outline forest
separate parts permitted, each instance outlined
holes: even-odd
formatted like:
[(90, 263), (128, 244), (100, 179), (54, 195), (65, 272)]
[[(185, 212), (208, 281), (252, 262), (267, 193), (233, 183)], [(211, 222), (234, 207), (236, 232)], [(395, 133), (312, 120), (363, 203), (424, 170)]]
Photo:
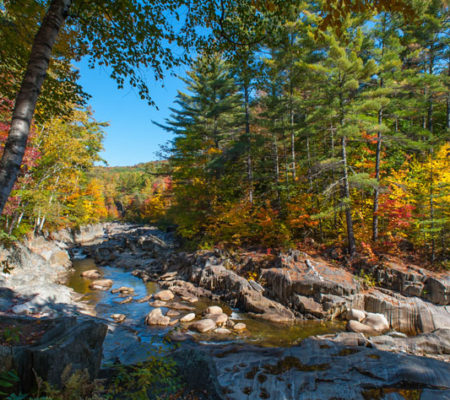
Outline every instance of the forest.
[[(318, 399), (325, 400), (450, 399), (450, 17), (446, 0), (0, 0), (0, 398), (8, 400), (82, 400), (157, 399), (198, 400)], [(147, 147), (148, 136), (166, 135), (156, 158)], [(108, 135), (120, 137), (111, 151)], [(111, 156), (127, 157), (131, 147), (132, 162)], [(84, 78), (92, 71), (97, 80)], [(127, 125), (116, 124), (120, 115)], [(103, 77), (113, 86), (103, 87)]]
[[(162, 126), (174, 137), (162, 149), (162, 160), (127, 168), (102, 167), (99, 155), (106, 124), (96, 121), (87, 103), (89, 97), (77, 83), (77, 71), (72, 67), (74, 32), (68, 28), (62, 32), (36, 110), (20, 172), (1, 218), (2, 238), (18, 238), (25, 234), (116, 219), (153, 223), (174, 228), (187, 245), (201, 247), (259, 247), (267, 250), (306, 246), (322, 251), (332, 248), (343, 254), (360, 254), (372, 260), (382, 253), (401, 253), (448, 269), (450, 218), (450, 171), (449, 167), (450, 79), (448, 9), (441, 1), (411, 2), (411, 12), (346, 13), (337, 25), (323, 21), (324, 4), (313, 2), (291, 2), (284, 7), (275, 25), (270, 16), (249, 24), (249, 16), (237, 8), (224, 23), (229, 35), (204, 47), (190, 63), (190, 72), (182, 78), (187, 89), (179, 92), (170, 117)], [(0, 142), (6, 142), (14, 98), (29, 54), (35, 21), (45, 10), (41, 2), (7, 2), (1, 7), (3, 26), (1, 33)]]

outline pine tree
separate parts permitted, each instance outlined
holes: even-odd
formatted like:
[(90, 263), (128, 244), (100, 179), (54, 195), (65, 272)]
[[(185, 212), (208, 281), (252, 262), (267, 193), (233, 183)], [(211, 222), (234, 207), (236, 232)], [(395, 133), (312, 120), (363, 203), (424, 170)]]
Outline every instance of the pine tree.
[(339, 167), (342, 177), (329, 185), (327, 192), (331, 193), (340, 187), (340, 201), (337, 207), (345, 212), (348, 249), (350, 256), (356, 252), (356, 245), (352, 213), (351, 194), (351, 188), (365, 186), (374, 184), (367, 174), (352, 172), (349, 155), (352, 149), (348, 147), (349, 141), (354, 142), (360, 140), (362, 130), (364, 125), (359, 113), (361, 105), (357, 102), (359, 93), (363, 84), (369, 80), (376, 71), (374, 60), (364, 62), (361, 56), (363, 37), (361, 30), (349, 27), (345, 36), (339, 38), (331, 32), (324, 34), (323, 38), (329, 47), (328, 56), (323, 64), (310, 66), (321, 78), (323, 98), (321, 104), (309, 118), (322, 124), (322, 129), (331, 126), (335, 127), (336, 138), (340, 139), (340, 161), (332, 159), (323, 162), (332, 168)]
[(218, 198), (225, 199), (236, 196), (241, 186), (239, 168), (236, 168), (235, 161), (241, 154), (236, 154), (236, 143), (240, 142), (239, 126), (242, 120), (242, 101), (230, 69), (218, 54), (199, 56), (185, 80), (188, 92), (179, 92), (177, 98), (178, 109), (171, 109), (172, 114), (163, 127), (168, 131), (174, 133), (175, 137), (169, 149), (169, 160), (174, 186), (174, 192), (176, 204), (173, 212), (179, 225), (179, 230), (186, 236), (192, 238), (201, 232)]

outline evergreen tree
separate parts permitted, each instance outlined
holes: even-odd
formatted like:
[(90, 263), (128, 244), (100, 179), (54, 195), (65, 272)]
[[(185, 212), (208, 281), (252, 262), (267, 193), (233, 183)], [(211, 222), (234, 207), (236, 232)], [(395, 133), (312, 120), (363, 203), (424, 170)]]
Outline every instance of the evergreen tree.
[(171, 109), (172, 113), (164, 128), (175, 135), (168, 155), (174, 183), (175, 206), (174, 213), (181, 232), (189, 237), (193, 237), (201, 231), (202, 227), (207, 221), (214, 205), (220, 199), (236, 197), (241, 187), (240, 172), (234, 163), (239, 156), (235, 151), (236, 143), (240, 142), (239, 126), (242, 126), (242, 101), (230, 69), (218, 54), (199, 56), (185, 80), (188, 92), (179, 92), (177, 98), (178, 109)]

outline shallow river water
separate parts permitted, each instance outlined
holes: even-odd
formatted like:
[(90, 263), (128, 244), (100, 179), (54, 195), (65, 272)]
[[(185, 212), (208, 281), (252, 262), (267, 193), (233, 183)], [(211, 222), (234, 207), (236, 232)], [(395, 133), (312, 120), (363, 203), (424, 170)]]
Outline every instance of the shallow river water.
[[(81, 300), (89, 307), (96, 316), (109, 322), (109, 330), (104, 345), (104, 361), (109, 362), (117, 360), (124, 362), (135, 362), (144, 360), (157, 349), (165, 346), (164, 339), (171, 330), (183, 328), (166, 327), (162, 328), (146, 326), (144, 322), (146, 315), (153, 309), (148, 302), (140, 303), (134, 301), (130, 303), (119, 304), (125, 298), (111, 292), (111, 290), (105, 291), (92, 290), (88, 287), (91, 281), (80, 276), (81, 272), (92, 269), (97, 269), (102, 273), (104, 278), (113, 280), (112, 290), (122, 286), (133, 287), (136, 300), (157, 292), (159, 288), (157, 284), (153, 282), (144, 283), (141, 279), (133, 276), (130, 272), (117, 268), (97, 266), (93, 259), (86, 258), (73, 260), (74, 269), (66, 284), (82, 296)], [(220, 305), (232, 320), (238, 320), (245, 323), (248, 327), (244, 333), (218, 337), (213, 334), (196, 334), (187, 330), (188, 334), (192, 333), (192, 338), (203, 344), (223, 342), (245, 342), (265, 346), (290, 346), (298, 343), (309, 336), (342, 331), (345, 326), (340, 322), (306, 321), (290, 325), (274, 324), (266, 321), (253, 318), (244, 313), (231, 309), (226, 304), (214, 303), (207, 299), (200, 299), (198, 303), (194, 304), (196, 315), (200, 315), (209, 305), (216, 304)], [(127, 318), (122, 324), (114, 324), (111, 319), (111, 314), (125, 314)], [(163, 314), (168, 310), (163, 307)]]

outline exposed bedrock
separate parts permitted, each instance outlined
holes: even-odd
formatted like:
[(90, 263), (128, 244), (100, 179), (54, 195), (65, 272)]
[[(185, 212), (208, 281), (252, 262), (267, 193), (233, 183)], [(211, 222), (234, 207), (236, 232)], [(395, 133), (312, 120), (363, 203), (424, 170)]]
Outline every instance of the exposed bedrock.
[[(93, 320), (83, 320), (72, 317), (64, 317), (51, 320), (42, 320), (52, 325), (37, 343), (32, 345), (8, 345), (0, 346), (0, 360), (1, 368), (11, 369), (15, 370), (20, 378), (21, 390), (25, 392), (29, 391), (36, 382), (36, 375), (53, 386), (59, 387), (63, 376), (79, 370), (87, 370), (92, 379), (96, 378), (100, 367), (102, 356), (102, 348), (107, 329), (106, 325)], [(22, 325), (27, 322), (36, 326), (36, 320), (17, 317), (1, 316), (0, 322), (22, 321)]]
[[(450, 377), (448, 364), (437, 360), (410, 355), (387, 352), (364, 345), (348, 346), (342, 343), (323, 339), (312, 338), (304, 340), (299, 346), (288, 348), (261, 348), (244, 345), (211, 346), (201, 349), (182, 348), (176, 356), (182, 366), (184, 361), (189, 363), (191, 371), (193, 362), (201, 365), (210, 386), (214, 387), (216, 393), (212, 398), (237, 400), (245, 399), (343, 399), (364, 400), (370, 398), (402, 398), (401, 393), (419, 399), (445, 399), (450, 393)], [(190, 384), (195, 385), (196, 380), (192, 379)], [(391, 393), (391, 397), (383, 396)], [(397, 393), (399, 397), (393, 397)]]

